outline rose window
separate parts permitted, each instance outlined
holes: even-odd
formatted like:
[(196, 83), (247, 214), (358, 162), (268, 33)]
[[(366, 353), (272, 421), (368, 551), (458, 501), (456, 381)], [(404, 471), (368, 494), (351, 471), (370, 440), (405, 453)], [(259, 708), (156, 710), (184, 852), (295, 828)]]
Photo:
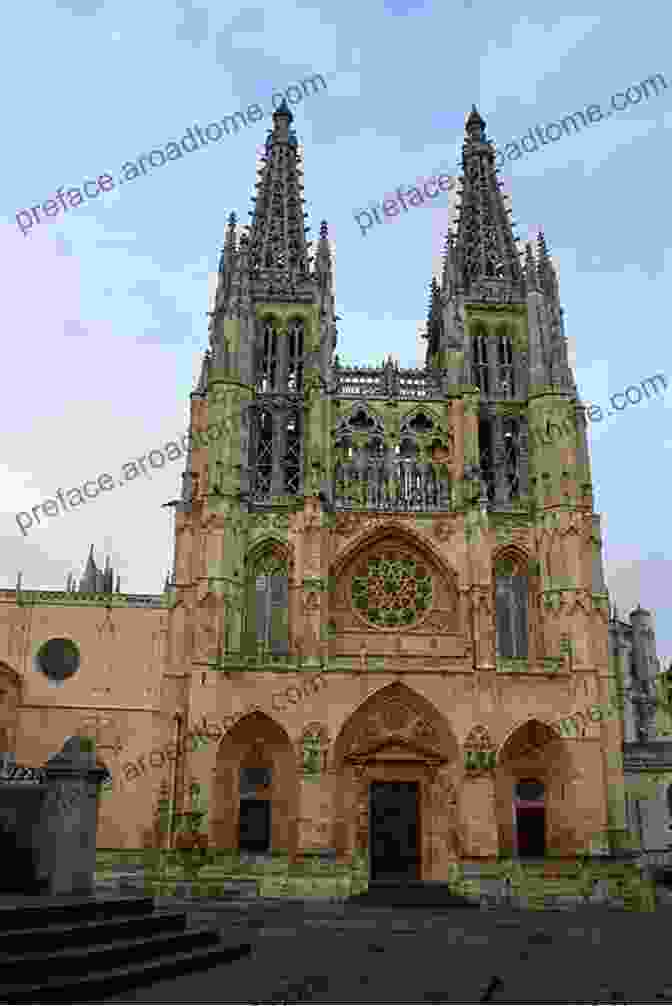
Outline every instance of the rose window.
[(352, 597), (354, 606), (367, 621), (378, 627), (389, 627), (410, 625), (416, 622), (430, 606), (432, 595), (432, 577), (426, 565), (411, 558), (399, 558), (397, 553), (385, 553), (359, 565), (352, 583)]

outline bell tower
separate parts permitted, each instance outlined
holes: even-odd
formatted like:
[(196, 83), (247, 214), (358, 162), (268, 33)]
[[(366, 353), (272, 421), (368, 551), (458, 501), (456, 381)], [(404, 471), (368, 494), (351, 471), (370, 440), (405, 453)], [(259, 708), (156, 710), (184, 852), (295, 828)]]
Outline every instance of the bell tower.
[[(274, 113), (256, 185), (250, 224), (241, 229), (234, 212), (229, 216), (209, 330), (209, 344), (198, 385), (192, 396), (192, 437), (177, 524), (176, 582), (192, 584), (196, 619), (194, 662), (205, 667), (255, 658), (261, 645), (280, 656), (288, 651), (288, 531), (291, 515), (303, 507), (304, 495), (329, 494), (330, 451), (327, 402), (316, 391), (331, 381), (331, 355), (336, 341), (332, 268), (327, 223), (322, 221), (314, 262), (306, 235), (301, 158), (290, 109), (284, 101)], [(201, 445), (196, 434), (205, 427), (214, 433)]]

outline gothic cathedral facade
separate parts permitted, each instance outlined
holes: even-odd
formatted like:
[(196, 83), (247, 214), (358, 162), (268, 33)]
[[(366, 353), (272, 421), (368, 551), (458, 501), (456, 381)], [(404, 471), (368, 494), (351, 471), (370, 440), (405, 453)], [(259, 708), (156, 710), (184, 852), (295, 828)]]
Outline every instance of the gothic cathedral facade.
[(459, 219), (446, 240), (442, 279), (431, 281), (424, 368), (344, 368), (338, 360), (331, 250), (325, 222), (312, 256), (305, 236), (301, 160), (291, 111), (284, 104), (273, 114), (249, 229), (229, 219), (202, 373), (191, 402), (191, 441), (181, 498), (175, 505), (175, 564), (163, 595), (145, 598), (112, 591), (111, 571), (96, 575), (94, 562), (85, 591), (33, 595), (4, 591), (0, 600), (0, 657), (4, 653), (3, 743), (27, 764), (43, 761), (68, 733), (91, 733), (114, 780), (100, 807), (99, 846), (136, 848), (163, 841), (155, 825), (162, 797), (180, 815), (201, 806), (201, 827), (214, 848), (300, 854), (319, 850), (347, 860), (358, 851), (368, 857), (371, 876), (446, 880), (451, 863), (514, 856), (566, 855), (620, 849), (627, 840), (622, 749), (623, 734), (609, 662), (609, 605), (602, 564), (600, 518), (594, 511), (585, 417), (568, 361), (558, 283), (542, 234), (520, 259), (483, 121), (474, 107), (466, 122)]

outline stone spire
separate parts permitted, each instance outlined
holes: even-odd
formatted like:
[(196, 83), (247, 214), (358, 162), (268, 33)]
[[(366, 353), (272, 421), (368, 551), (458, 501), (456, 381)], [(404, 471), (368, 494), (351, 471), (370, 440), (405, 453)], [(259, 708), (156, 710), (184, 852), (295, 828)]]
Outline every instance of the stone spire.
[(79, 588), (79, 593), (96, 593), (96, 575), (98, 571), (93, 554), (94, 546), (92, 543), (83, 576), (80, 581)]
[(309, 257), (304, 224), (303, 176), (297, 138), (291, 127), (293, 116), (285, 100), (273, 114), (274, 126), (266, 141), (266, 153), (257, 186), (249, 238), (249, 263), (252, 276), (290, 290), (309, 275)]
[[(79, 584), (78, 593), (90, 594), (97, 593), (114, 593), (114, 575), (109, 556), (106, 557), (105, 570), (100, 570), (96, 565), (93, 553), (94, 547), (92, 543), (84, 572)], [(70, 575), (66, 585), (66, 591), (75, 592), (75, 579)], [(119, 592), (119, 580), (117, 580), (117, 592)]]
[(467, 300), (521, 302), (525, 295), (525, 283), (508, 210), (505, 206), (494, 164), (495, 150), (485, 134), (485, 123), (474, 105), (465, 125), (466, 136), (462, 152), (463, 187), (455, 245), (458, 286)]

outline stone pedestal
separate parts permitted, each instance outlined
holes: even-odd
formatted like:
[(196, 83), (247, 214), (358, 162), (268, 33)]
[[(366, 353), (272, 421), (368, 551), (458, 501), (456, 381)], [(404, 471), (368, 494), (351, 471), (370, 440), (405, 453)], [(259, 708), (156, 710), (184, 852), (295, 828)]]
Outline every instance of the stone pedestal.
[(41, 825), (39, 830), (38, 869), (40, 875), (49, 879), (49, 895), (91, 895), (94, 889), (98, 788), (105, 777), (106, 769), (96, 766), (94, 741), (76, 736), (67, 739), (61, 751), (49, 758), (44, 768), (47, 789), (42, 809)]

